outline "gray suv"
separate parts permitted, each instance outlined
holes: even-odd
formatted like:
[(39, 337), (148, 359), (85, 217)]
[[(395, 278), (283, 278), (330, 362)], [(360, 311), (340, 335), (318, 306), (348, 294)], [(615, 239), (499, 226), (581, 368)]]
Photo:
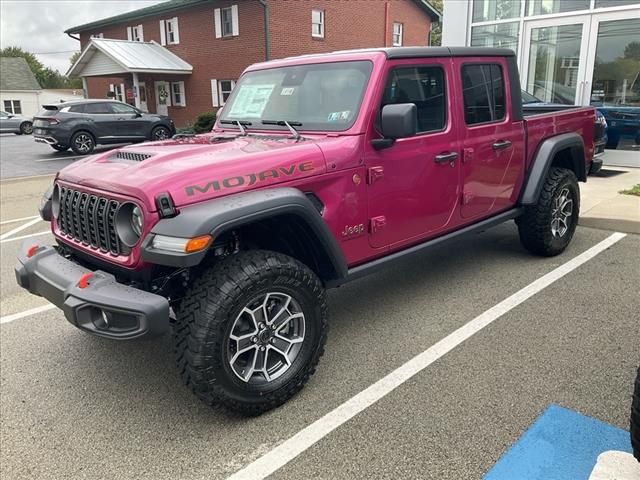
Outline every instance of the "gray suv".
[(160, 140), (168, 138), (175, 134), (175, 123), (167, 116), (143, 112), (125, 103), (111, 100), (82, 100), (42, 106), (44, 110), (34, 117), (33, 134), (35, 141), (48, 144), (57, 151), (65, 151), (70, 148), (77, 154), (90, 154), (98, 144), (132, 143), (148, 140)]

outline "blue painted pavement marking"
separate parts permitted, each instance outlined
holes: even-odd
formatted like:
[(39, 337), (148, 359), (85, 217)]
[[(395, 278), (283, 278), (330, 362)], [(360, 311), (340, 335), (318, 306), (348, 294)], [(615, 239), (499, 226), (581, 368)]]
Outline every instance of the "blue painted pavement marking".
[(598, 455), (606, 451), (631, 452), (629, 433), (624, 430), (564, 408), (552, 404), (533, 424), (484, 477), (484, 480), (588, 480), (596, 464)]

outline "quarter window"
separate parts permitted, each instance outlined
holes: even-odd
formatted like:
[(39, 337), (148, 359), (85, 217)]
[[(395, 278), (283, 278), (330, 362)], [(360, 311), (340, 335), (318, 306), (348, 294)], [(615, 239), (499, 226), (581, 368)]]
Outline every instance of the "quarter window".
[(21, 102), (20, 100), (4, 100), (4, 110), (8, 113), (15, 115), (18, 115), (22, 113)]
[(418, 132), (422, 133), (444, 129), (446, 121), (445, 81), (443, 69), (437, 66), (395, 68), (389, 75), (383, 96), (381, 108), (390, 104), (413, 103), (417, 106), (418, 126)]
[(315, 10), (315, 8), (312, 12), (312, 36), (319, 38), (324, 38), (324, 28), (325, 12), (322, 10)]
[(393, 38), (392, 40), (393, 46), (402, 46), (403, 44), (403, 25), (404, 24), (395, 22), (394, 24), (393, 22)]
[(469, 125), (498, 121), (505, 118), (506, 110), (506, 101), (504, 81), (501, 66), (496, 64), (475, 64), (462, 66), (462, 79), (465, 122)]

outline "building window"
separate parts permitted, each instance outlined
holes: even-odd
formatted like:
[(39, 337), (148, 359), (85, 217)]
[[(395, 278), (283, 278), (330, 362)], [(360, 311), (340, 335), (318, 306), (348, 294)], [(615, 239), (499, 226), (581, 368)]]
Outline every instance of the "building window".
[(418, 132), (422, 133), (442, 130), (446, 123), (446, 109), (444, 71), (440, 66), (428, 66), (426, 67), (411, 67), (394, 69), (389, 75), (385, 88), (381, 108), (388, 104), (413, 103), (417, 106), (418, 126)]
[(4, 108), (5, 112), (15, 115), (18, 115), (22, 113), (21, 102), (20, 100), (4, 100)]
[(401, 23), (394, 22), (393, 25), (393, 35), (392, 42), (393, 46), (402, 46), (403, 44), (403, 24)]
[(590, 0), (528, 0), (527, 3), (525, 13), (528, 16), (544, 15), (551, 14), (587, 10), (590, 8)]
[(519, 22), (509, 22), (490, 25), (476, 26), (472, 27), (471, 40), (471, 46), (497, 47), (508, 48), (516, 52), (518, 48), (519, 34)]
[(110, 92), (112, 92), (111, 97), (119, 101), (124, 102), (125, 102), (125, 89), (124, 84), (110, 84)]
[(322, 10), (317, 10), (313, 9), (311, 18), (312, 20), (312, 37), (320, 38), (324, 38), (324, 30), (325, 12)]
[(138, 25), (134, 26), (128, 26), (127, 29), (127, 37), (129, 41), (143, 42), (144, 41), (143, 30), (143, 26), (141, 25)]
[(521, 4), (525, 2), (510, 0), (475, 0), (473, 3), (473, 22), (477, 22), (501, 20), (520, 17), (521, 13)]
[(239, 36), (238, 13), (238, 5), (232, 5), (231, 7), (214, 9), (215, 30), (216, 38), (236, 36)]
[(504, 119), (506, 110), (505, 103), (505, 90), (502, 69), (498, 64), (476, 64), (472, 65), (463, 65), (462, 70), (462, 78), (465, 121), (467, 125), (471, 125), (498, 121)]
[(171, 92), (172, 104), (175, 106), (186, 106), (185, 90), (183, 81), (178, 82), (171, 82)]
[(174, 17), (166, 20), (161, 20), (160, 23), (161, 45), (166, 45), (179, 44), (180, 42), (179, 38), (178, 17)]
[(104, 38), (104, 34), (102, 33), (95, 33), (97, 34), (93, 34), (92, 33), (91, 38)]
[(236, 84), (235, 80), (221, 80), (211, 79), (212, 101), (212, 105), (215, 107), (219, 107), (224, 106), (232, 91)]

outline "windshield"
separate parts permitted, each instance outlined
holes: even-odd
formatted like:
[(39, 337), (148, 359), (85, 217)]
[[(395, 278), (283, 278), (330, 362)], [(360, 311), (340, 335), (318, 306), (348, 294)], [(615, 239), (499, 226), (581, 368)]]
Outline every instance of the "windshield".
[(244, 122), (252, 129), (270, 129), (287, 130), (286, 125), (269, 124), (264, 126), (262, 120), (270, 123), (287, 121), (301, 130), (344, 131), (351, 127), (355, 121), (372, 68), (371, 61), (353, 61), (319, 64), (301, 65), (249, 72), (243, 76), (225, 105), (220, 120), (225, 123), (237, 120)]

